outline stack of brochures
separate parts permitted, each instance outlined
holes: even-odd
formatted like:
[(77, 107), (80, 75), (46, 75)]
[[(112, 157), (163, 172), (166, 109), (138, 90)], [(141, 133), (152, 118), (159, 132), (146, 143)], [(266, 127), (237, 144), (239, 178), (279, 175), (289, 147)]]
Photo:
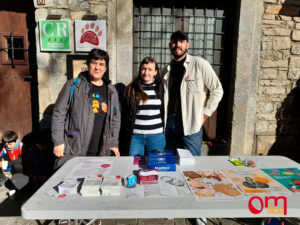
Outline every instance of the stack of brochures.
[(76, 194), (77, 192), (77, 188), (78, 184), (76, 180), (73, 180), (69, 179), (71, 180), (66, 180), (58, 186), (58, 190), (59, 194)]
[(195, 160), (194, 157), (190, 151), (186, 149), (182, 149), (178, 148), (177, 150), (178, 156), (178, 164), (181, 165), (193, 165), (195, 164)]
[(101, 179), (100, 179), (97, 177), (89, 177), (85, 178), (81, 188), (80, 192), (82, 196), (100, 196), (100, 191)]
[(120, 195), (121, 191), (122, 184), (121, 181), (120, 176), (107, 176), (105, 177), (104, 178), (101, 187), (101, 194), (105, 196), (116, 196)]

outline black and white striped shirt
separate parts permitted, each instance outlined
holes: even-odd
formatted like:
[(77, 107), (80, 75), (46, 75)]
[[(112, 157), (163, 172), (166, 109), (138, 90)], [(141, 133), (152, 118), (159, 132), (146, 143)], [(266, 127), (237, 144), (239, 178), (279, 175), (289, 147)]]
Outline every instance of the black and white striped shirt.
[(143, 88), (145, 93), (149, 96), (149, 98), (146, 102), (140, 101), (139, 105), (138, 106), (136, 116), (133, 133), (136, 134), (153, 134), (162, 133), (163, 131), (163, 125), (160, 112), (161, 104), (161, 99), (159, 99), (155, 91), (155, 89), (156, 85), (155, 82), (148, 84), (143, 84)]

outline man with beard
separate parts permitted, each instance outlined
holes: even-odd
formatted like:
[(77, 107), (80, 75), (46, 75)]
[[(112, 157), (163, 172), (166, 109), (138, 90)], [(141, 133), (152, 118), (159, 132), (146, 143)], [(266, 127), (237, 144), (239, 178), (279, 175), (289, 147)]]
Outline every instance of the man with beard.
[[(187, 34), (181, 31), (176, 31), (171, 35), (169, 47), (173, 56), (172, 62), (162, 70), (162, 76), (164, 80), (165, 90), (164, 100), (165, 102), (166, 127), (165, 131), (167, 144), (167, 148), (171, 149), (174, 151), (178, 148), (184, 148), (189, 150), (195, 156), (201, 156), (201, 149), (202, 135), (203, 131), (202, 126), (206, 119), (211, 116), (216, 109), (223, 94), (223, 90), (220, 82), (211, 65), (204, 59), (200, 57), (192, 56), (187, 53), (189, 46)], [(208, 101), (206, 101), (208, 94), (209, 96)]]

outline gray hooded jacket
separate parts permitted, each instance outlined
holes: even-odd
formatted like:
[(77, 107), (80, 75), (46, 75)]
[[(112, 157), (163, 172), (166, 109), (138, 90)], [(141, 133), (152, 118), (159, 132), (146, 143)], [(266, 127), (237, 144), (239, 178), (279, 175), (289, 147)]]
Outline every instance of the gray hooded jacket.
[[(55, 104), (52, 117), (52, 123), (51, 127), (52, 133), (52, 139), (55, 146), (62, 144), (65, 144), (64, 157), (56, 159), (55, 168), (57, 168), (64, 164), (65, 162), (75, 156), (85, 156), (87, 152), (90, 142), (93, 130), (95, 116), (88, 98), (88, 94), (92, 84), (88, 81), (89, 77), (87, 71), (78, 75), (81, 80), (79, 84), (77, 84), (73, 94), (71, 102), (69, 102), (70, 92), (73, 85), (73, 79), (67, 81), (60, 93)], [(108, 81), (103, 80), (107, 86), (108, 104), (108, 109), (102, 137), (102, 144), (100, 147), (99, 156), (110, 156), (110, 147), (118, 147), (118, 141), (120, 125), (120, 116), (118, 94), (114, 86)]]

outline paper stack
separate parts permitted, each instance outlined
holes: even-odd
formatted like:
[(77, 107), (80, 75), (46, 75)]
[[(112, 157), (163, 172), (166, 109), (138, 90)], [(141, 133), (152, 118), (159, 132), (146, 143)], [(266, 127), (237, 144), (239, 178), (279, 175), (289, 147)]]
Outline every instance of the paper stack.
[(178, 154), (178, 161), (179, 165), (194, 165), (195, 161), (194, 157), (193, 156), (190, 151), (186, 149), (182, 149), (178, 148), (177, 150)]
[(100, 191), (101, 179), (100, 179), (97, 177), (88, 177), (84, 179), (80, 192), (82, 196), (100, 196)]
[(120, 195), (122, 185), (121, 182), (121, 177), (119, 176), (107, 176), (105, 177), (104, 178), (101, 187), (101, 194), (105, 196), (116, 196)]
[(71, 180), (66, 180), (58, 186), (58, 193), (61, 194), (76, 194), (77, 192), (77, 190), (78, 184), (76, 180), (73, 180), (69, 179)]

